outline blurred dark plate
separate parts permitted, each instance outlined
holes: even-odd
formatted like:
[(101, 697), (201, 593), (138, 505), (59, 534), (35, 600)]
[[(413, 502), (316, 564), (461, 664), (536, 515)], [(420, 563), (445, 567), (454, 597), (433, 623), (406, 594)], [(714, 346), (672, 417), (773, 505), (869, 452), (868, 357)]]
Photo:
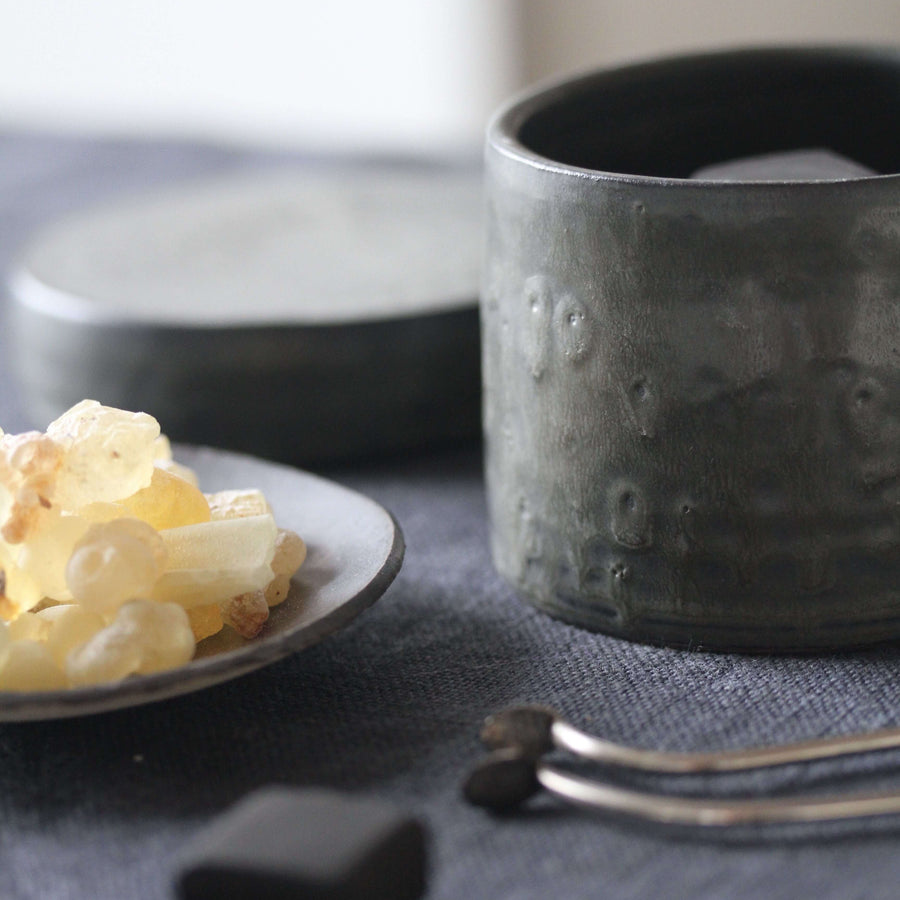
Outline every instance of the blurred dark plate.
[(41, 426), (87, 396), (109, 405), (147, 411), (163, 421), (174, 440), (218, 446), (303, 465), (470, 437), (480, 433), (480, 358), (477, 301), (481, 251), (481, 180), (478, 172), (445, 167), (309, 167), (191, 183), (85, 212), (55, 224), (33, 237), (10, 276), (13, 367), (34, 425)]

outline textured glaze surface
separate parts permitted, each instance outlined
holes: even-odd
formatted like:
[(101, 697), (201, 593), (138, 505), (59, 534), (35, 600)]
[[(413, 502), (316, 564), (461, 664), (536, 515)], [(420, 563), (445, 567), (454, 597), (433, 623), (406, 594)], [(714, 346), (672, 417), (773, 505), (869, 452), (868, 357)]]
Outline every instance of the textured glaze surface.
[[(781, 51), (700, 57), (603, 74), (538, 94), (510, 107), (492, 123), (487, 154), (488, 232), (482, 308), (486, 461), (495, 563), (526, 597), (549, 612), (579, 625), (632, 638), (685, 646), (748, 649), (813, 649), (857, 644), (900, 637), (900, 340), (900, 177), (760, 183), (689, 181), (680, 176), (741, 147), (737, 136), (728, 134), (722, 81), (729, 74), (736, 105), (743, 101), (780, 123), (793, 86), (820, 76), (823, 84), (868, 85), (869, 115), (885, 114), (900, 92), (900, 65), (891, 55)], [(756, 132), (744, 155), (822, 144), (881, 171), (895, 171), (883, 148), (844, 136), (858, 104), (851, 87), (833, 111), (834, 136), (808, 128), (786, 136), (774, 125), (763, 140)], [(683, 135), (661, 142), (679, 109), (666, 106), (669, 125), (657, 123), (656, 83), (667, 84), (690, 114), (707, 98), (705, 134)], [(637, 85), (640, 89), (616, 153), (591, 144), (592, 127), (608, 144), (616, 123), (600, 113)], [(573, 165), (541, 155), (580, 109), (583, 133), (571, 133)], [(601, 171), (607, 161), (625, 157), (631, 139), (639, 166), (620, 175)], [(767, 85), (785, 84), (784, 97), (763, 89), (768, 107), (753, 93), (757, 77)], [(650, 158), (644, 140), (656, 146), (659, 159)]]

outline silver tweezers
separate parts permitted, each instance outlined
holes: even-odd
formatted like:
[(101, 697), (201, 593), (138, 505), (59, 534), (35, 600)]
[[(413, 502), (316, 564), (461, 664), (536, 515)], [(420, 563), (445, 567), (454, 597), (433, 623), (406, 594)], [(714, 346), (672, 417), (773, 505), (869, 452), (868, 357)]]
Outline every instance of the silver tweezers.
[(546, 706), (531, 705), (512, 708), (487, 718), (480, 737), (492, 752), (470, 772), (462, 788), (468, 802), (500, 812), (516, 807), (541, 789), (579, 806), (665, 824), (708, 826), (817, 822), (900, 813), (900, 791), (828, 796), (733, 799), (685, 797), (634, 790), (587, 779), (553, 766), (542, 758), (553, 750), (567, 751), (580, 759), (608, 766), (657, 774), (701, 774), (736, 772), (846, 756), (900, 747), (900, 728), (766, 747), (698, 753), (682, 753), (639, 749), (585, 734)]

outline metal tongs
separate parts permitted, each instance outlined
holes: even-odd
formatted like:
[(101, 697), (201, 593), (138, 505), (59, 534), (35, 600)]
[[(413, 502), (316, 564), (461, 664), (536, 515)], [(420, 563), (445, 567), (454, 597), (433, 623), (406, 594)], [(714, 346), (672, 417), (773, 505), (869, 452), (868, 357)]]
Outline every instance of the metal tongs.
[(705, 753), (683, 753), (638, 749), (586, 734), (562, 718), (555, 710), (544, 706), (529, 705), (511, 708), (486, 719), (480, 738), (492, 752), (469, 773), (463, 788), (467, 801), (494, 811), (512, 810), (541, 789), (579, 806), (665, 824), (708, 826), (820, 822), (900, 813), (900, 791), (830, 796), (733, 799), (686, 797), (628, 789), (574, 775), (543, 760), (544, 755), (555, 750), (567, 751), (579, 759), (609, 767), (665, 775), (737, 772), (810, 761), (829, 759), (900, 747), (900, 728), (766, 747)]

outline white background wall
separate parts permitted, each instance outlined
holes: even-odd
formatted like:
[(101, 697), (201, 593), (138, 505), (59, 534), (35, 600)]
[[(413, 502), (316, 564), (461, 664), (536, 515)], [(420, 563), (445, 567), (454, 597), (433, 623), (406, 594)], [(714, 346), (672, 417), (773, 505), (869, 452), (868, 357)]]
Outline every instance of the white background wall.
[(514, 85), (517, 48), (510, 26), (508, 0), (365, 0), (317, 2), (306, 0), (0, 0), (0, 122), (22, 122), (51, 127), (222, 135), (242, 140), (327, 146), (458, 150), (476, 140), (491, 104)]
[(488, 113), (504, 98), (521, 85), (549, 75), (676, 50), (746, 43), (804, 41), (900, 42), (899, 0), (575, 0), (261, 0), (0, 0), (0, 125), (110, 132), (176, 134), (337, 150), (376, 150), (449, 154), (477, 152)]
[(521, 0), (524, 15), (523, 48), (526, 81), (567, 69), (620, 62), (650, 55), (706, 48), (767, 43), (859, 43), (900, 44), (900, 2), (896, 0), (667, 0), (563, 0), (559, 4), (542, 0)]

